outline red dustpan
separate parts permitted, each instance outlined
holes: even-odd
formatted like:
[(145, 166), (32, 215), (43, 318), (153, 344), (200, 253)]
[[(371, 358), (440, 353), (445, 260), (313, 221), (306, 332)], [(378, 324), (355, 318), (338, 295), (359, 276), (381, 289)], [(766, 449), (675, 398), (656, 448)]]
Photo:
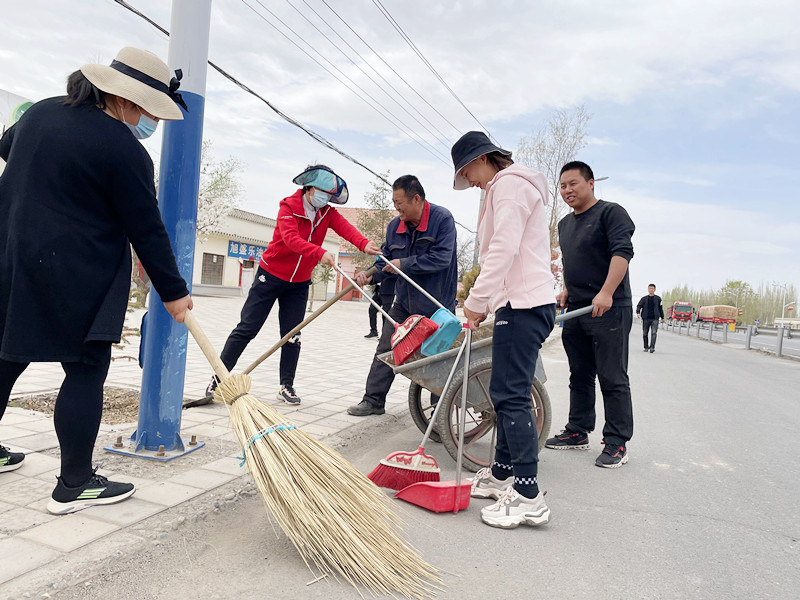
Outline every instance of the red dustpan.
[(446, 512), (457, 512), (468, 508), (471, 491), (471, 481), (461, 477), (467, 398), (467, 385), (469, 373), (471, 342), (471, 330), (466, 327), (464, 343), (464, 376), (462, 388), (461, 416), (459, 426), (459, 438), (456, 471), (456, 478), (452, 481), (430, 481), (414, 483), (396, 492), (395, 497), (437, 513)]

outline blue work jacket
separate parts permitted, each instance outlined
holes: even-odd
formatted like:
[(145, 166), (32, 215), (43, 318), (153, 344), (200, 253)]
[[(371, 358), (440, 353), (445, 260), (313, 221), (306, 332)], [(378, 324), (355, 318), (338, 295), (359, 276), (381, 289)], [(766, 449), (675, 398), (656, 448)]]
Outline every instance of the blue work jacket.
[[(455, 311), (457, 286), (456, 235), (455, 224), (452, 214), (445, 208), (429, 203), (426, 199), (421, 220), (416, 228), (410, 227), (397, 216), (387, 225), (387, 235), (383, 253), (389, 260), (400, 259), (403, 272), (450, 310)], [(399, 275), (395, 285), (395, 302), (411, 314), (431, 315), (439, 308)], [(385, 274), (378, 272), (373, 278), (379, 282)], [(379, 259), (375, 264), (380, 270), (386, 265)]]

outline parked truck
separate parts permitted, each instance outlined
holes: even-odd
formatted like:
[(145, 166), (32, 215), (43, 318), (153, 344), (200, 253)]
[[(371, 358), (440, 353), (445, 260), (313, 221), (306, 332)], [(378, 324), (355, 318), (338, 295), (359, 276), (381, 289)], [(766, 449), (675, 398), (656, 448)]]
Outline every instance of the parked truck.
[(669, 322), (675, 321), (680, 322), (687, 322), (691, 320), (692, 312), (692, 306), (690, 302), (682, 302), (678, 301), (671, 306), (667, 307), (666, 312), (666, 320)]
[(721, 305), (700, 306), (697, 312), (697, 321), (728, 324), (732, 323), (736, 323), (738, 316), (738, 310), (735, 306)]

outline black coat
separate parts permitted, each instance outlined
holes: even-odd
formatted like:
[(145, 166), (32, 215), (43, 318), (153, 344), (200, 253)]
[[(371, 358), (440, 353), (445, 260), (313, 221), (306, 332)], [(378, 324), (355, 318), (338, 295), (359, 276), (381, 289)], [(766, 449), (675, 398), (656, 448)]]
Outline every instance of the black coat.
[(124, 124), (94, 107), (71, 107), (63, 104), (63, 98), (51, 98), (34, 104), (0, 140), (0, 157), (8, 162), (0, 178), (0, 359), (19, 362), (49, 361), (70, 362), (81, 360), (84, 341), (119, 342), (130, 289), (131, 258), (129, 238), (163, 301), (177, 300), (188, 293), (186, 284), (180, 275), (157, 205), (153, 177), (153, 165), (149, 155)]

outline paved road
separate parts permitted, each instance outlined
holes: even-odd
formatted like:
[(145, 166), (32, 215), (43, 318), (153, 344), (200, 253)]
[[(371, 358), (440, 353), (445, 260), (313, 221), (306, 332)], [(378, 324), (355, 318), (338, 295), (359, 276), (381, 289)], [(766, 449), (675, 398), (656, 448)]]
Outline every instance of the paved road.
[[(800, 589), (800, 523), (797, 516), (800, 462), (794, 441), (800, 422), (797, 387), (800, 377), (800, 363), (663, 333), (654, 354), (638, 351), (639, 331), (633, 330), (631, 341), (630, 372), (635, 405), (636, 435), (629, 445), (630, 463), (619, 470), (603, 470), (593, 465), (602, 435), (591, 434), (591, 452), (543, 451), (539, 475), (553, 513), (551, 524), (539, 529), (496, 530), (480, 524), (478, 513), (486, 501), (473, 501), (465, 513), (435, 515), (397, 501), (408, 522), (407, 535), (430, 561), (442, 568), (447, 588), (437, 598), (697, 598), (704, 599), (797, 597)], [(313, 578), (286, 540), (274, 533), (259, 498), (249, 497), (214, 516), (170, 535), (160, 546), (117, 560), (105, 576), (84, 587), (59, 591), (58, 600), (88, 600), (118, 597), (223, 600), (238, 598), (358, 598), (358, 594), (346, 585), (326, 580), (306, 586)], [(391, 450), (416, 448), (420, 436), (405, 413), (401, 418), (387, 415), (347, 430), (342, 452), (366, 472)], [(544, 352), (556, 428), (563, 425), (567, 412), (567, 365), (560, 345), (556, 342)], [(440, 446), (431, 448), (451, 478), (453, 465)]]

